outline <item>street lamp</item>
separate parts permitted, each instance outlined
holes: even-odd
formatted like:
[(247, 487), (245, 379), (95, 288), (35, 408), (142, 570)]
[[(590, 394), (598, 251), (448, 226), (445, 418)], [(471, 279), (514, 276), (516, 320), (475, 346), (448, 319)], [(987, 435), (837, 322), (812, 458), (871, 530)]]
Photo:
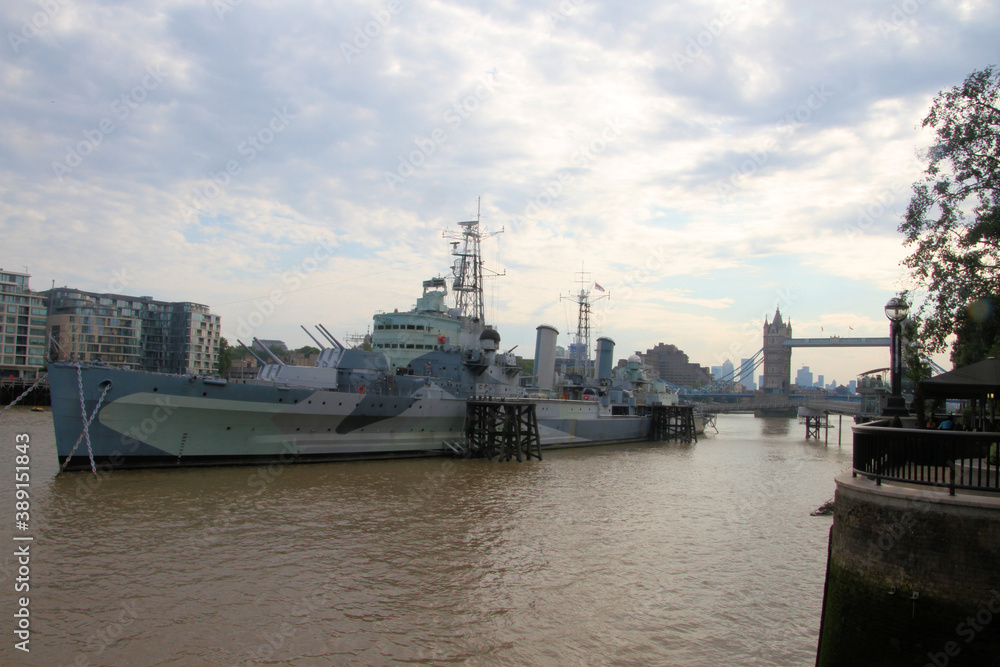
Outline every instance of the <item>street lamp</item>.
[(899, 297), (894, 297), (887, 302), (884, 311), (890, 322), (890, 395), (883, 410), (883, 416), (905, 416), (909, 414), (901, 391), (902, 367), (902, 345), (901, 324), (907, 318), (909, 307), (905, 300)]
[(908, 314), (909, 306), (901, 297), (893, 297), (886, 305), (884, 310), (886, 315), (889, 320), (895, 323), (899, 323), (906, 319)]

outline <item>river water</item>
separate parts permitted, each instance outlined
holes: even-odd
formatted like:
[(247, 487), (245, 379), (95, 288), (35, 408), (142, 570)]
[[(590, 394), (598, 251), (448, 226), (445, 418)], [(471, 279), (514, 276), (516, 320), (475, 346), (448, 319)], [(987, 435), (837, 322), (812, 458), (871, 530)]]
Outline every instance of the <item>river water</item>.
[[(42, 665), (297, 665), (466, 664), (479, 665), (813, 665), (819, 628), (830, 519), (808, 514), (834, 495), (834, 475), (850, 466), (850, 432), (846, 421), (843, 448), (832, 429), (829, 446), (805, 439), (805, 427), (794, 420), (720, 415), (717, 429), (693, 445), (646, 443), (546, 452), (544, 460), (519, 464), (435, 459), (164, 471), (117, 471), (98, 481), (88, 473), (57, 474), (51, 415), (15, 408), (0, 418), (2, 478), (8, 505), (0, 572), (4, 624), (0, 663)], [(14, 530), (15, 437), (30, 435), (30, 523), (27, 531)], [(30, 653), (14, 650), (14, 614), (21, 596), (30, 595)], [(30, 593), (13, 593), (18, 573), (13, 536), (30, 536)]]

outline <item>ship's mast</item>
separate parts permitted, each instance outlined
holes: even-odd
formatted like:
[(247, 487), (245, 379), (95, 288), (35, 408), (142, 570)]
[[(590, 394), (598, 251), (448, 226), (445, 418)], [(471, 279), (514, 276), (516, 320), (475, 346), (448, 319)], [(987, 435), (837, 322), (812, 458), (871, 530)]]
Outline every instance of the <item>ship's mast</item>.
[[(571, 300), (578, 305), (578, 323), (575, 338), (575, 347), (573, 355), (573, 362), (576, 372), (585, 378), (593, 377), (593, 369), (590, 356), (590, 317), (592, 302), (590, 296), (591, 288), (596, 284), (591, 281), (590, 274), (582, 271), (578, 273), (581, 288), (575, 296), (561, 297)], [(607, 293), (597, 297), (594, 301), (606, 298)]]
[(451, 240), (452, 254), (455, 258), (452, 268), (453, 282), (452, 288), (456, 295), (456, 305), (461, 316), (481, 325), (485, 323), (485, 313), (483, 283), (483, 265), (481, 251), (481, 241), (496, 235), (503, 231), (485, 233), (480, 230), (481, 206), (480, 202), (475, 220), (456, 223), (462, 228), (460, 232), (444, 231), (443, 236)]

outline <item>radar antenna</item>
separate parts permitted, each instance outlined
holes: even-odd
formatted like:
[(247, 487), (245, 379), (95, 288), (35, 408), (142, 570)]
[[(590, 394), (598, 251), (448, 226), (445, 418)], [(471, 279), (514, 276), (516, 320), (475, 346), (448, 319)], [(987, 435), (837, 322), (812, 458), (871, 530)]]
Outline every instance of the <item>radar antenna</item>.
[[(476, 220), (457, 222), (462, 231), (457, 232), (443, 231), (444, 238), (451, 239), (452, 254), (455, 259), (452, 266), (453, 285), (452, 289), (456, 295), (456, 304), (460, 315), (482, 325), (485, 321), (485, 310), (483, 292), (484, 269), (481, 252), (481, 241), (503, 233), (503, 229), (493, 232), (483, 232), (480, 227), (481, 211), (481, 197), (477, 206), (477, 216)], [(503, 275), (492, 272), (493, 276)]]

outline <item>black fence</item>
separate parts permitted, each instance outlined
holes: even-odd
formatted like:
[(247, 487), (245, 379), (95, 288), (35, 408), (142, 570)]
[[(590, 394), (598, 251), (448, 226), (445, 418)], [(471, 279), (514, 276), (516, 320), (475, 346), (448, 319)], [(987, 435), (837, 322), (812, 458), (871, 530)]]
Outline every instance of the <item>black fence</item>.
[(951, 495), (958, 489), (1000, 492), (1000, 476), (997, 465), (1000, 446), (1000, 432), (970, 432), (924, 429), (909, 429), (865, 424), (854, 426), (853, 467), (855, 477), (859, 474), (873, 478), (878, 485), (884, 480), (948, 488)]

